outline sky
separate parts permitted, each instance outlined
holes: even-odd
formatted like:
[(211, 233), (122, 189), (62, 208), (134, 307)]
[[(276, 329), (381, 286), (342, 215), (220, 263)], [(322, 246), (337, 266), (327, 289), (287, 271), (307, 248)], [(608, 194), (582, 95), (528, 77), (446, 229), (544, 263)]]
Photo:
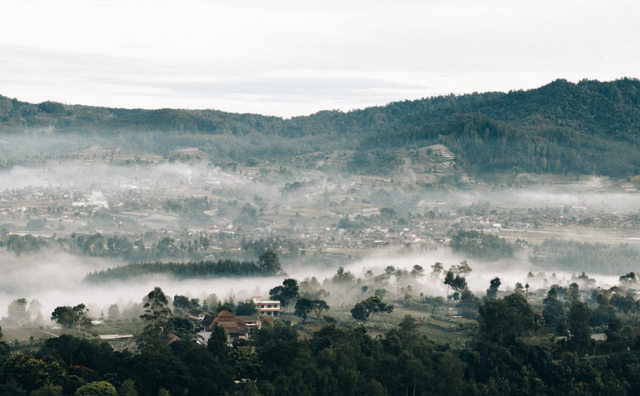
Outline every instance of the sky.
[(438, 95), (537, 88), (560, 77), (575, 82), (585, 78), (603, 80), (640, 76), (640, 2), (623, 0), (595, 1), (520, 0), (325, 1), (103, 0), (3, 0), (0, 27), (0, 95), (36, 103), (51, 100), (65, 103), (128, 108), (175, 108), (208, 109), (289, 117), (334, 109), (349, 110)]

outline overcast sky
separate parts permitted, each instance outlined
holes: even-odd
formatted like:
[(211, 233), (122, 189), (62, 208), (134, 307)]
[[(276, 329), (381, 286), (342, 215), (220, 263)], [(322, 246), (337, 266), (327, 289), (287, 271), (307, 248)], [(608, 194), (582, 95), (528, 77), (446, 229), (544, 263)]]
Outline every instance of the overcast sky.
[(134, 108), (205, 108), (283, 116), (305, 115), (324, 109), (352, 109), (443, 94), (534, 88), (561, 77), (574, 82), (584, 78), (604, 80), (640, 76), (640, 1), (491, 0), (355, 1), (262, 1), (60, 0), (3, 0), (0, 22), (0, 94), (32, 102), (51, 100), (67, 103)]

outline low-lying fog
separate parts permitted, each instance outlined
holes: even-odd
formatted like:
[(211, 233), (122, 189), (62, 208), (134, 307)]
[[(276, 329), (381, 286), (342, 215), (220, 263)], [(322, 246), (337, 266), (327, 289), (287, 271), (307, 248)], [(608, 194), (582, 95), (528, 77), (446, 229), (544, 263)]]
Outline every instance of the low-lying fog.
[[(102, 191), (134, 189), (151, 193), (176, 190), (189, 196), (186, 189), (208, 191), (214, 189), (241, 194), (236, 197), (250, 201), (257, 192), (272, 204), (282, 201), (281, 191), (287, 181), (315, 180), (310, 186), (309, 200), (297, 200), (295, 205), (312, 206), (326, 193), (352, 194), (378, 207), (393, 206), (404, 214), (409, 211), (424, 212), (439, 207), (453, 209), (489, 201), (490, 209), (562, 207), (570, 206), (607, 213), (638, 212), (640, 205), (636, 194), (600, 192), (612, 184), (608, 180), (592, 177), (571, 185), (546, 185), (496, 191), (474, 191), (434, 192), (379, 180), (364, 185), (356, 176), (344, 177), (338, 174), (329, 176), (313, 170), (270, 179), (272, 183), (254, 182), (251, 174), (225, 171), (205, 163), (165, 163), (125, 166), (88, 162), (67, 162), (37, 167), (16, 167), (0, 171), (0, 191), (25, 189), (29, 187), (69, 189), (73, 178), (74, 188), (87, 190), (97, 200), (103, 199)], [(269, 290), (282, 282), (283, 277), (263, 278), (228, 278), (178, 281), (165, 277), (150, 277), (126, 283), (88, 284), (81, 282), (88, 272), (120, 264), (110, 260), (73, 256), (59, 251), (16, 257), (13, 253), (3, 252), (0, 256), (0, 313), (16, 298), (37, 299), (42, 303), (45, 320), (56, 306), (86, 303), (95, 318), (113, 302), (125, 307), (130, 302), (139, 302), (154, 286), (160, 286), (168, 296), (179, 294), (201, 299), (214, 292), (219, 298), (234, 297), (235, 302), (257, 295), (267, 296)], [(467, 278), (471, 290), (483, 296), (492, 277), (499, 276), (503, 281), (502, 291), (518, 282), (529, 282), (533, 288), (545, 286), (541, 278), (538, 285), (525, 278), (530, 270), (537, 272), (525, 257), (507, 262), (486, 264), (461, 256), (451, 254), (447, 247), (434, 251), (401, 255), (383, 251), (376, 255), (353, 261), (346, 269), (361, 277), (370, 268), (378, 275), (389, 265), (410, 270), (416, 263), (424, 267), (426, 275), (420, 279), (414, 293), (424, 292), (431, 295), (445, 295), (446, 289), (442, 282), (428, 276), (435, 261), (444, 263), (445, 269), (466, 259), (474, 270)], [(335, 273), (336, 268), (295, 267), (288, 270), (290, 276), (300, 280), (314, 276), (321, 282)], [(572, 274), (557, 272), (558, 280), (548, 279), (547, 286), (556, 283), (566, 285)], [(339, 300), (350, 294), (337, 291), (328, 298), (330, 304), (353, 303)], [(616, 277), (597, 276), (598, 284), (616, 284)], [(373, 192), (388, 189), (386, 202), (376, 201)]]
[[(257, 183), (253, 180), (258, 175), (246, 172), (242, 174), (224, 171), (219, 168), (203, 162), (183, 163), (158, 163), (124, 166), (93, 162), (74, 162), (70, 161), (58, 163), (54, 162), (38, 167), (25, 167), (17, 166), (0, 171), (0, 190), (18, 190), (31, 187), (38, 188), (70, 189), (72, 181), (75, 188), (93, 191), (98, 194), (102, 191), (136, 189), (161, 193), (184, 192), (185, 187), (201, 189), (227, 188), (233, 193), (252, 198), (254, 193), (271, 200), (281, 200), (281, 191), (286, 182), (305, 181), (314, 182), (307, 196), (309, 205), (313, 205), (322, 194), (343, 193), (356, 185), (357, 176), (345, 177), (339, 174), (329, 176), (313, 170), (301, 171), (295, 174), (281, 175), (274, 171), (266, 179), (271, 183)], [(384, 189), (391, 193), (380, 205), (394, 206), (401, 211), (414, 211), (465, 207), (481, 201), (489, 201), (492, 208), (555, 208), (567, 206), (596, 211), (621, 213), (636, 212), (640, 211), (640, 203), (636, 194), (625, 193), (616, 185), (606, 178), (590, 176), (576, 182), (539, 185), (495, 191), (486, 190), (460, 191), (404, 190), (401, 185), (392, 186), (382, 180), (374, 181), (371, 186), (362, 185), (355, 195), (372, 196), (374, 191)]]
[[(103, 310), (106, 316), (108, 305), (118, 304), (122, 310), (133, 303), (140, 303), (143, 297), (156, 286), (161, 287), (167, 296), (184, 295), (203, 301), (209, 294), (214, 293), (221, 299), (232, 298), (237, 302), (255, 296), (267, 297), (270, 289), (282, 283), (285, 276), (246, 278), (231, 278), (176, 280), (166, 276), (151, 276), (126, 282), (112, 281), (105, 283), (86, 283), (82, 280), (88, 272), (117, 265), (114, 261), (79, 257), (63, 253), (47, 253), (19, 258), (9, 253), (0, 254), (4, 274), (0, 280), (0, 315), (6, 315), (6, 308), (15, 298), (38, 299), (42, 305), (42, 314), (47, 322), (54, 307), (65, 305), (73, 306), (83, 303), (89, 307), (91, 316), (97, 318)], [(370, 269), (377, 275), (384, 273), (384, 269), (390, 265), (410, 271), (417, 264), (425, 268), (425, 275), (413, 283), (413, 295), (423, 292), (427, 295), (446, 296), (446, 289), (441, 277), (437, 279), (430, 276), (431, 266), (436, 262), (443, 262), (445, 270), (461, 261), (465, 258), (443, 249), (436, 251), (400, 255), (383, 251), (378, 254), (351, 263), (344, 269), (361, 278)], [(528, 271), (538, 271), (526, 261), (517, 261), (485, 263), (473, 260), (468, 261), (473, 270), (467, 277), (470, 289), (479, 296), (484, 295), (491, 279), (497, 276), (503, 281), (500, 290), (512, 290), (516, 282), (529, 283), (532, 291), (544, 287), (549, 287), (553, 284), (567, 285), (574, 274), (557, 272), (554, 279), (548, 271), (546, 283), (542, 278), (527, 278)], [(330, 305), (351, 305), (357, 302), (359, 287), (330, 285), (328, 281), (322, 287), (332, 293), (327, 299)], [(296, 278), (299, 282), (308, 277), (316, 277), (320, 282), (335, 275), (335, 269), (310, 267), (306, 268), (286, 269), (289, 277)], [(595, 276), (588, 274), (597, 280), (596, 286), (611, 286), (617, 283), (617, 276)]]

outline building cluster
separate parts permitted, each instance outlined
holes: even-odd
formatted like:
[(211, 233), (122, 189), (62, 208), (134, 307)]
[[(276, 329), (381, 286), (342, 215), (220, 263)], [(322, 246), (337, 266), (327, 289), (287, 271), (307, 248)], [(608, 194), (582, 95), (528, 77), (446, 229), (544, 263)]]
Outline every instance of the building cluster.
[(193, 324), (197, 334), (196, 341), (203, 344), (206, 344), (216, 326), (221, 327), (225, 332), (227, 336), (227, 342), (231, 343), (238, 340), (247, 340), (250, 334), (261, 328), (263, 318), (275, 317), (280, 314), (281, 305), (280, 301), (268, 300), (264, 300), (260, 297), (254, 297), (253, 301), (258, 311), (258, 315), (235, 315), (227, 310), (223, 310), (216, 315), (212, 315), (203, 311), (191, 313), (198, 315), (190, 315), (189, 319)]

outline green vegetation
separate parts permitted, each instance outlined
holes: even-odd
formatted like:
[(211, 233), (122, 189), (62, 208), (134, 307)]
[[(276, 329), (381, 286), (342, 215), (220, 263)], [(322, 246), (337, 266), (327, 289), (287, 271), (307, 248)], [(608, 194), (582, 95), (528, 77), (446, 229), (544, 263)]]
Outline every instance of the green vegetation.
[[(500, 298), (487, 298), (478, 304), (479, 325), (468, 342), (453, 338), (449, 344), (432, 341), (420, 328), (424, 326), (438, 328), (446, 323), (433, 318), (426, 324), (409, 315), (376, 338), (361, 324), (348, 328), (334, 324), (323, 325), (304, 338), (300, 337), (300, 324), (291, 326), (281, 321), (265, 320), (249, 339), (228, 344), (224, 328), (215, 326), (206, 345), (200, 345), (189, 339), (189, 320), (172, 316), (167, 299), (161, 289), (155, 288), (145, 298), (144, 330), (138, 342), (143, 347), (135, 353), (116, 351), (107, 343), (65, 335), (47, 340), (32, 351), (0, 355), (0, 393), (10, 395), (178, 395), (323, 395), (328, 393), (342, 395), (540, 395), (633, 395), (640, 382), (636, 371), (640, 366), (640, 346), (629, 327), (624, 328), (620, 312), (609, 304), (609, 297), (620, 293), (608, 291), (596, 292), (598, 298), (581, 301), (582, 295), (576, 285), (564, 290), (554, 284), (544, 305), (553, 306), (561, 294), (567, 298), (566, 304), (555, 308), (554, 315), (563, 318), (571, 335), (567, 341), (553, 343), (542, 341), (555, 331), (546, 327), (551, 320), (549, 308), (540, 313), (520, 292)], [(609, 311), (606, 330), (608, 341), (598, 342), (592, 340), (590, 322), (597, 311)], [(360, 304), (371, 313), (390, 311), (377, 295), (372, 295)], [(183, 338), (168, 344), (168, 330)], [(295, 308), (309, 314), (310, 300)], [(595, 350), (606, 351), (592, 358), (579, 358)], [(452, 334), (451, 328), (442, 327), (448, 335)], [(640, 306), (634, 304), (633, 311), (638, 312)], [(181, 330), (181, 321), (188, 326)]]
[(510, 243), (506, 240), (495, 235), (486, 234), (480, 231), (470, 230), (468, 231), (460, 230), (452, 237), (450, 245), (454, 252), (460, 252), (468, 254), (476, 258), (488, 260), (496, 260), (504, 258), (512, 258), (519, 247), (519, 246)]
[(125, 140), (132, 149), (142, 148), (164, 156), (181, 147), (196, 147), (213, 160), (257, 163), (257, 159), (279, 159), (322, 151), (358, 149), (346, 166), (351, 172), (386, 173), (403, 162), (395, 153), (400, 148), (412, 149), (442, 143), (456, 155), (458, 164), (472, 175), (495, 172), (570, 173), (605, 175), (620, 178), (640, 173), (640, 81), (626, 78), (610, 82), (584, 81), (574, 84), (561, 79), (534, 90), (445, 96), (402, 102), (345, 113), (338, 111), (323, 111), (309, 116), (286, 119), (249, 114), (234, 114), (211, 110), (133, 110), (65, 105), (48, 101), (37, 105), (0, 96), (0, 130), (7, 132), (53, 127), (59, 132), (91, 136), (107, 145), (120, 145), (125, 141), (124, 134), (134, 132)]
[(351, 311), (352, 316), (355, 320), (360, 321), (367, 321), (372, 314), (379, 313), (388, 313), (392, 312), (394, 308), (393, 305), (384, 303), (379, 295), (372, 295), (366, 299), (356, 304)]
[(176, 277), (180, 279), (226, 277), (261, 276), (271, 276), (279, 273), (281, 269), (277, 255), (271, 251), (267, 251), (260, 256), (258, 262), (243, 262), (227, 259), (223, 260), (180, 263), (173, 262), (165, 263), (161, 262), (139, 263), (133, 263), (88, 274), (84, 280), (89, 282), (102, 282), (110, 280), (124, 280), (152, 274), (164, 274)]

